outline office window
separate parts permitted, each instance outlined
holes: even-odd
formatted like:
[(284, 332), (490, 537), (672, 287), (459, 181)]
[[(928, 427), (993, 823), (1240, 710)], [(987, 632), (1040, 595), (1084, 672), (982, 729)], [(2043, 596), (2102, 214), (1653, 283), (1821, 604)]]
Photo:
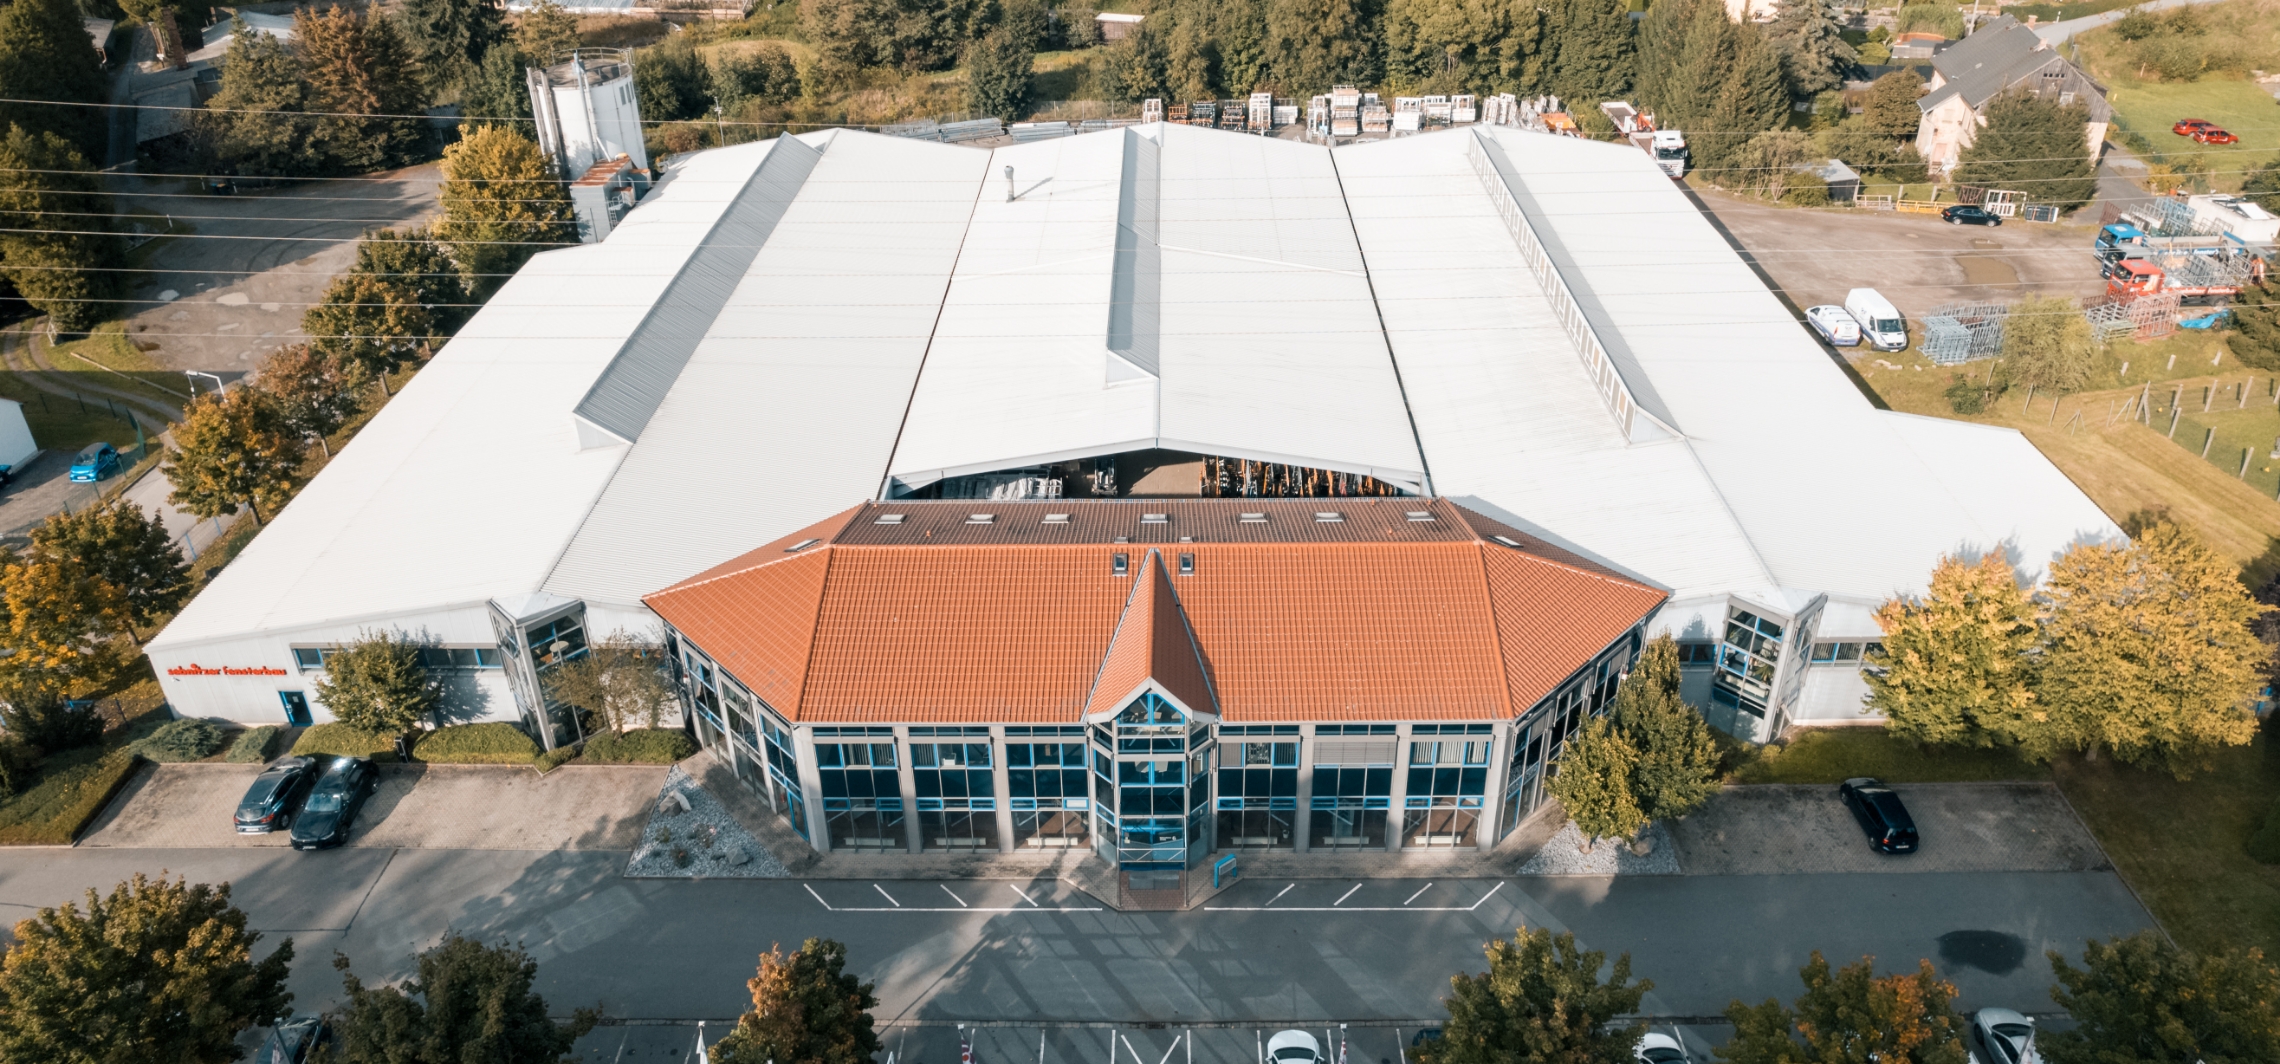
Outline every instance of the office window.
[(819, 743), (815, 746), (829, 846), (837, 849), (881, 851), (906, 849), (903, 833), (903, 804), (896, 768), (896, 748), (890, 743)]
[(1475, 846), (1478, 822), (1484, 798), (1491, 741), (1485, 739), (1469, 741), (1412, 742), (1404, 822), (1405, 846)]
[(1029, 848), (1081, 848), (1089, 844), (1088, 818), (1089, 796), (1085, 770), (1086, 748), (1080, 741), (1057, 743), (1009, 742), (1005, 748), (1009, 789), (1008, 800), (1013, 816), (1015, 846)]
[(969, 743), (941, 743), (911, 742), (910, 750), (923, 850), (993, 850), (998, 848), (994, 778), (991, 770), (993, 750), (987, 740)]
[[(1390, 791), (1397, 746), (1390, 738), (1318, 740), (1312, 745), (1314, 766), (1309, 818), (1309, 847), (1383, 849), (1387, 845), (1386, 831), (1390, 806)], [(1376, 734), (1371, 726), (1350, 725), (1343, 727), (1346, 735)], [(1327, 732), (1318, 726), (1317, 736)]]
[(294, 647), (292, 651), (298, 668), (303, 671), (318, 670), (323, 668), (332, 648), (312, 647)]
[(1734, 708), (1755, 717), (1763, 718), (1770, 701), (1772, 682), (1777, 671), (1786, 631), (1783, 625), (1744, 609), (1731, 609), (1724, 639), (1719, 646), (1712, 685), (1712, 699), (1718, 704)]
[(1858, 666), (1881, 647), (1880, 642), (1868, 641), (1818, 641), (1813, 644), (1810, 661), (1814, 666)]
[(1717, 643), (1709, 641), (1683, 641), (1676, 644), (1681, 667), (1709, 666), (1714, 664)]
[(1262, 847), (1288, 848), (1294, 846), (1299, 743), (1294, 740), (1281, 742), (1238, 741), (1222, 743), (1216, 803), (1218, 844), (1223, 848)]
[(419, 649), (419, 658), (423, 667), (433, 670), (471, 670), (501, 668), (503, 664), (499, 651), (494, 647), (424, 647)]

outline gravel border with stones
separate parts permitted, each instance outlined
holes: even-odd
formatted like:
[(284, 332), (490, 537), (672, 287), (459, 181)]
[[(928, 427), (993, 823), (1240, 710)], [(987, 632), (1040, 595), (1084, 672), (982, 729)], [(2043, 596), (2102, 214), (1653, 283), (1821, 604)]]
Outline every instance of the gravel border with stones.
[[(623, 874), (633, 878), (790, 878), (791, 872), (698, 783), (677, 766), (670, 770), (657, 802)], [(675, 798), (676, 794), (687, 801), (686, 811)]]
[(1660, 821), (1650, 823), (1641, 834), (1653, 847), (1644, 855), (1636, 855), (1624, 841), (1616, 839), (1597, 839), (1589, 853), (1580, 850), (1581, 832), (1571, 820), (1537, 852), (1519, 867), (1516, 874), (1526, 876), (1589, 875), (1675, 875), (1681, 873), (1680, 863), (1669, 833)]

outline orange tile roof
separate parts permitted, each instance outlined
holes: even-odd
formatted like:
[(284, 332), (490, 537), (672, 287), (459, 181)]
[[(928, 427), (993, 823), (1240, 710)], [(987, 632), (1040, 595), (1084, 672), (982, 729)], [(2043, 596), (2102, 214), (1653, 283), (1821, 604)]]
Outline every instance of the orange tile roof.
[[(1145, 500), (1145, 509), (1120, 502), (866, 504), (647, 597), (650, 607), (782, 715), (803, 722), (1073, 723), (1107, 709), (1151, 677), (1182, 701), (1230, 721), (1484, 720), (1522, 713), (1656, 608), (1666, 593), (1489, 522), (1476, 532), (1473, 514), (1442, 499), (1338, 500)], [(1143, 528), (1162, 548), (1114, 542)], [(1194, 575), (1176, 575), (1179, 555), (1195, 555)], [(1112, 572), (1113, 554), (1128, 555), (1128, 576)], [(1313, 513), (1335, 511), (1346, 520), (1317, 523)], [(1070, 513), (1068, 523), (1046, 525), (1046, 513)], [(1167, 518), (1141, 527), (1141, 513)]]

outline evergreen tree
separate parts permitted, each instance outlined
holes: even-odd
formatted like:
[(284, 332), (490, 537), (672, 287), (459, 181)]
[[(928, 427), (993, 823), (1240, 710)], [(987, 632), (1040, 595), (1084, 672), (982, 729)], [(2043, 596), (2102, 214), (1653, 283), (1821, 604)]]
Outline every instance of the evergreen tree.
[(830, 939), (810, 939), (789, 955), (777, 947), (761, 956), (756, 976), (747, 983), (755, 1008), (741, 1015), (734, 1031), (711, 1049), (711, 1059), (721, 1064), (868, 1064), (881, 1047), (869, 1010), (879, 1005), (872, 986), (845, 972), (846, 946)]
[(377, 380), (386, 392), (386, 376), (442, 344), (467, 317), (469, 299), (461, 279), (461, 268), (423, 231), (376, 230), (360, 241), (356, 264), (332, 282), (320, 303), (305, 313), (303, 327), (316, 351), (337, 359), (360, 380)]
[(9, 221), (0, 230), (0, 270), (24, 299), (46, 314), (60, 331), (85, 332), (109, 315), (109, 301), (116, 295), (114, 268), (123, 264), (124, 247), (111, 231), (110, 208), (86, 159), (56, 132), (33, 133), (20, 126), (9, 126), (0, 140), (0, 210)]
[(1032, 78), (1033, 50), (1029, 41), (1009, 27), (999, 27), (968, 46), (963, 64), (967, 76), (966, 98), (969, 111), (978, 114), (993, 115), (1009, 122), (1017, 120), (1026, 114)]
[(2073, 208), (2089, 201), (2096, 189), (2094, 164), (2085, 138), (2089, 112), (2085, 103), (2062, 104), (2020, 91), (1999, 95), (1986, 105), (1986, 125), (1977, 131), (1975, 141), (1960, 153), (1955, 180), (1960, 183), (2023, 191), (2031, 200)]
[(598, 1010), (578, 1009), (567, 1024), (551, 1020), (545, 999), (532, 990), (538, 964), (519, 948), (503, 945), (488, 947), (450, 931), (440, 943), (418, 955), (417, 975), (397, 986), (368, 987), (350, 971), (346, 957), (336, 954), (334, 967), (342, 972), (347, 1000), (334, 1017), (334, 1058), (342, 1064), (459, 1064), (478, 1060), (490, 1064), (553, 1064), (566, 1059), (574, 1043), (598, 1023)]
[[(1732, 27), (1732, 68), (1721, 81), (1703, 83), (1720, 85), (1700, 126), (1710, 135), (1700, 141), (1690, 135), (1689, 142), (1701, 168), (1715, 175), (1720, 168), (1731, 168), (1755, 135), (1778, 129), (1786, 121), (1790, 101), (1779, 54), (1754, 23), (1743, 23)], [(1733, 182), (1751, 188), (1748, 175), (1711, 176), (1711, 180), (1722, 184)]]
[(1162, 98), (1170, 95), (1167, 70), (1168, 58), (1161, 33), (1155, 28), (1143, 23), (1134, 27), (1126, 37), (1105, 49), (1100, 61), (1103, 95), (1117, 102), (1133, 102), (1149, 98)]
[(2081, 544), (2053, 563), (2045, 588), (2036, 697), (2049, 708), (2051, 742), (2097, 754), (2109, 750), (2123, 762), (2156, 764), (2183, 778), (2203, 766), (2216, 748), (2249, 744), (2257, 729), (2251, 709), (2270, 654), (2249, 627), (2265, 611), (2239, 582), (2237, 569), (2180, 527), (2162, 520), (2140, 531), (2127, 545)]
[(2014, 384), (2062, 394), (2079, 389), (2088, 381), (2097, 353), (2096, 342), (2078, 304), (2069, 298), (2031, 296), (2012, 305), (2004, 324), (2002, 351), (2005, 368)]
[(305, 451), (300, 437), (288, 429), (274, 402), (260, 390), (241, 388), (230, 392), (203, 394), (189, 405), (184, 421), (173, 430), (176, 446), (161, 466), (172, 488), (168, 501), (204, 519), (235, 514), (240, 506), (250, 507), (258, 523), (264, 510), (280, 509), (298, 488)]
[(474, 79), (490, 49), (507, 36), (501, 10), (495, 0), (405, 0), (394, 12), (408, 51), (428, 80), (427, 91), (431, 99), (458, 93)]
[[(105, 78), (78, 5), (70, 0), (15, 0), (0, 7), (0, 100), (38, 100), (98, 105), (106, 100)], [(79, 152), (96, 160), (105, 157), (107, 121), (103, 107), (0, 102), (0, 130), (19, 125), (34, 137), (54, 133)]]
[(1798, 96), (1810, 96), (1841, 87), (1846, 72), (1858, 63), (1858, 56), (1842, 37), (1842, 26), (1832, 0), (1784, 0), (1767, 32), (1779, 53), (1791, 93)]
[(1952, 1010), (1956, 987), (1938, 978), (1929, 961), (1920, 961), (1916, 973), (1874, 977), (1872, 957), (1833, 972), (1817, 950), (1799, 974), (1807, 989), (1791, 1011), (1770, 998), (1755, 1008), (1734, 1000), (1725, 1012), (1737, 1032), (1718, 1052), (1719, 1059), (1730, 1064), (1858, 1064), (1872, 1060), (1881, 1064), (1965, 1064), (1970, 1058), (1964, 1037), (1965, 1021)]
[(1510, 34), (1510, 5), (1492, 0), (1390, 0), (1383, 16), (1387, 73), (1439, 91), (1462, 92), (1488, 92), (1507, 82), (1501, 75), (1502, 47)]
[(301, 115), (309, 109), (308, 89), (300, 61), (277, 38), (238, 27), (233, 32), (228, 63), (223, 66), (219, 90), (197, 120), (212, 136), (220, 166), (228, 172), (249, 175), (293, 175), (317, 172), (323, 164), (307, 150), (316, 129), (316, 118)]
[(1544, 37), (1551, 51), (1545, 70), (1546, 89), (1564, 99), (1571, 111), (1594, 109), (1599, 101), (1626, 95), (1631, 85), (1636, 60), (1634, 27), (1625, 0), (1541, 0), (1549, 23)]
[[(760, 42), (757, 46), (738, 52), (723, 51), (714, 58), (707, 73), (711, 97), (729, 112), (737, 111), (750, 99), (772, 104), (788, 101), (800, 95), (802, 88), (794, 58), (786, 48), (775, 42)], [(703, 113), (704, 86), (700, 85), (697, 92), (698, 108), (690, 117)]]
[(2181, 950), (2157, 931), (2086, 943), (2082, 968), (2075, 968), (2057, 951), (2047, 954), (2058, 982), (2051, 995), (2073, 1020), (2071, 1028), (2044, 1032), (2036, 1037), (2038, 1051), (2053, 1064), (2106, 1064), (2110, 1062), (2173, 1061), (2231, 1064), (2280, 1060), (2280, 973), (2258, 950), (2233, 948), (2210, 956)]
[(1578, 950), (1572, 933), (1520, 927), (1511, 941), (1494, 941), (1487, 945), (1488, 970), (1478, 975), (1459, 974), (1451, 978), (1452, 993), (1444, 1000), (1449, 1016), (1440, 1039), (1420, 1043), (1411, 1053), (1417, 1064), (1504, 1064), (1541, 1061), (1568, 1064), (1632, 1064), (1634, 1051), (1645, 1031), (1644, 1023), (1618, 1023), (1618, 1018), (1635, 1014), (1652, 980), (1631, 981), (1630, 955), (1621, 955), (1608, 967), (1604, 952)]
[(325, 708), (337, 719), (356, 729), (378, 735), (397, 735), (430, 718), (443, 704), (443, 688), (420, 662), (420, 646), (399, 632), (364, 632), (351, 644), (325, 656), (324, 675), (313, 684)]
[(535, 254), (551, 246), (577, 243), (576, 221), (566, 191), (549, 162), (517, 128), (500, 123), (473, 130), (445, 150), (442, 166), (445, 179), (439, 193), (442, 216), (435, 225), (435, 235), (451, 248), (451, 257), (464, 273), (464, 291), (455, 299), (446, 286), (432, 298), (453, 301), (484, 301)]
[[(468, 119), (486, 119), (528, 122), (533, 116), (526, 73), (526, 67), (533, 66), (511, 37), (492, 45), (461, 91), (461, 115)], [(641, 104), (644, 120), (651, 118), (647, 100), (643, 97)], [(644, 65), (636, 62), (637, 96)], [(468, 123), (487, 125), (496, 122)]]
[(514, 31), (514, 39), (520, 52), (532, 66), (544, 68), (560, 62), (564, 54), (578, 48), (579, 42), (576, 17), (553, 0), (541, 0), (522, 12)]
[(1273, 83), (1290, 87), (1317, 87), (1310, 91), (1325, 91), (1334, 84), (1364, 84), (1376, 81), (1383, 68), (1377, 45), (1381, 38), (1377, 8), (1365, 0), (1265, 0), (1264, 39), (1265, 66)]
[(1920, 743), (1982, 747), (2025, 743), (2045, 718), (2032, 693), (2027, 663), (2037, 640), (2033, 602), (2000, 552), (1991, 552), (1972, 565), (1955, 556), (1944, 557), (1932, 573), (1928, 592), (1920, 602), (1904, 596), (1887, 601), (1875, 614), (1885, 638), (1865, 674), (1870, 690), (1866, 705), (1887, 717), (1892, 734)]
[(2280, 369), (2280, 279), (2269, 277), (2261, 283), (2244, 289), (2232, 305), (2232, 327), (2235, 331), (2227, 340), (2227, 347), (2242, 363), (2256, 368), (2270, 370)]
[[(636, 93), (643, 120), (655, 122), (681, 121), (696, 118), (706, 113), (711, 101), (712, 74), (704, 58), (686, 41), (684, 33), (640, 52), (635, 63)], [(791, 86), (796, 94), (797, 72), (794, 68)]]
[(1684, 128), (1696, 112), (1689, 105), (1692, 97), (1699, 93), (1699, 85), (1686, 85), (1682, 80), (1691, 58), (1686, 48), (1698, 13), (1708, 0), (1654, 0), (1637, 24), (1635, 93), (1639, 106), (1655, 115), (1664, 128)]
[(88, 890), (84, 910), (73, 904), (44, 909), (15, 926), (15, 941), (0, 962), (0, 1059), (23, 1062), (167, 1061), (171, 1064), (228, 1064), (240, 1058), (236, 1037), (248, 1028), (266, 1025), (285, 1015), (293, 996), (284, 989), (293, 952), (290, 938), (258, 963), (251, 955), (262, 936), (248, 929), (246, 914), (230, 904), (230, 886), (147, 880), (140, 872), (103, 898)]
[(1631, 786), (1639, 756), (1626, 737), (1610, 725), (1606, 717), (1593, 717), (1568, 739), (1546, 788), (1560, 803), (1581, 834), (1580, 848), (1588, 852), (1598, 838), (1630, 838), (1644, 826), (1647, 819)]
[(365, 10), (336, 5), (320, 13), (304, 6), (295, 16), (296, 45), (307, 84), (310, 110), (323, 114), (315, 120), (312, 146), (333, 170), (362, 173), (407, 164), (417, 156), (425, 139), (425, 113), (429, 102), (423, 75), (391, 19)]
[(1650, 641), (1619, 688), (1611, 713), (1615, 728), (1638, 754), (1631, 773), (1631, 788), (1646, 820), (1674, 819), (1691, 813), (1717, 792), (1722, 755), (1708, 725), (1698, 710), (1680, 698), (1680, 667), (1676, 642), (1667, 634)]
[(137, 503), (121, 500), (71, 513), (53, 514), (33, 530), (30, 555), (38, 559), (79, 558), (96, 579), (109, 584), (119, 592), (124, 621), (135, 627), (149, 627), (180, 608), (192, 589), (184, 556), (160, 521), (145, 513)]

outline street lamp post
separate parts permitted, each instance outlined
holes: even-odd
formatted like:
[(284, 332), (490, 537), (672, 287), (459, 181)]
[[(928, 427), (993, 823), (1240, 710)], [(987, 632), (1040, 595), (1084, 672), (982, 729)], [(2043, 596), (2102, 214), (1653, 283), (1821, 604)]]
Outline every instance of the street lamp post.
[(195, 384), (198, 377), (206, 377), (212, 379), (215, 385), (214, 391), (219, 393), (225, 390), (226, 386), (221, 378), (216, 374), (204, 371), (184, 370), (191, 392), (191, 398), (196, 398)]

